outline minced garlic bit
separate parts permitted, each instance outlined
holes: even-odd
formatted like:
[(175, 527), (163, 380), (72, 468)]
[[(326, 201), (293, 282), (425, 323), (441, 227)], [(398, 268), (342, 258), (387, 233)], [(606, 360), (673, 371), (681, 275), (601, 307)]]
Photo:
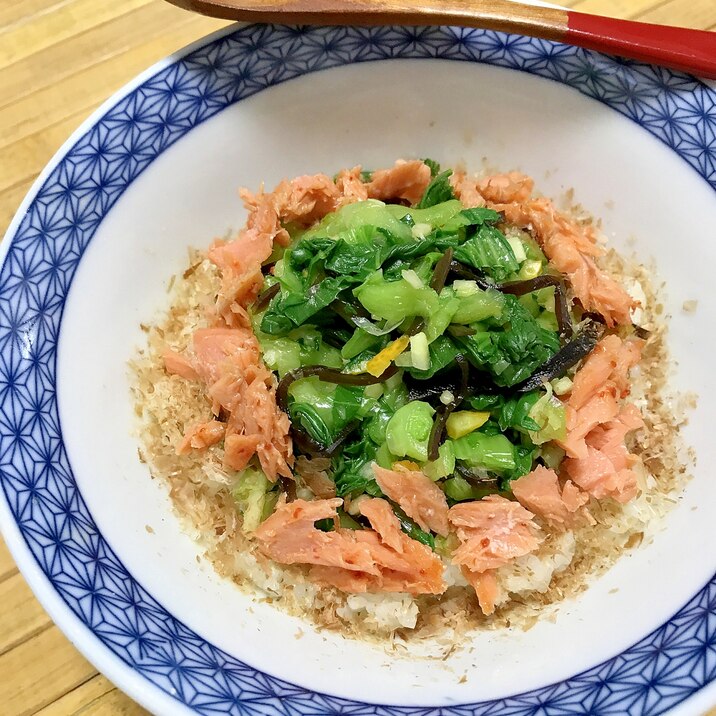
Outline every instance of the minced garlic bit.
[(698, 300), (686, 300), (682, 306), (682, 310), (686, 313), (691, 314), (695, 312), (697, 308), (698, 304)]
[(447, 405), (454, 401), (454, 395), (450, 390), (446, 390), (441, 393), (439, 399), (442, 404)]

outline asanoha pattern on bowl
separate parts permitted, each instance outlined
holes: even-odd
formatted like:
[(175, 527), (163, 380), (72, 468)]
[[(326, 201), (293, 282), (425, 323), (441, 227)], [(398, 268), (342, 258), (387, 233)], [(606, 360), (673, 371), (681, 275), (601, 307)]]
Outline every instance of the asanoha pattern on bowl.
[(278, 83), (312, 72), (353, 63), (400, 58), (438, 58), (486, 63), (535, 74), (568, 85), (628, 116), (675, 151), (716, 190), (716, 92), (692, 77), (536, 39), (458, 28), (316, 28), (248, 26), (207, 41), (204, 45), (170, 62), (124, 96), (91, 126), (57, 163), (5, 240), (10, 243), (0, 275), (0, 478), (5, 498), (32, 555), (68, 607), (113, 654), (174, 699), (202, 714), (345, 714), (392, 716), (454, 714), (661, 714), (716, 679), (716, 576), (665, 624), (619, 655), (565, 681), (500, 700), (447, 707), (376, 706), (312, 692), (260, 672), (211, 645), (171, 615), (130, 575), (99, 531), (77, 487), (63, 444), (56, 393), (56, 351), (66, 297), (78, 265), (98, 226), (127, 187), (161, 153), (197, 125), (228, 106)]

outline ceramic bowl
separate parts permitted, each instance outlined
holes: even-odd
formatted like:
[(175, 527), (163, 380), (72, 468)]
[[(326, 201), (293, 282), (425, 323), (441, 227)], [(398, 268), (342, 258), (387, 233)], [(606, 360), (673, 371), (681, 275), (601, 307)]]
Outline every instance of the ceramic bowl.
[[(694, 78), (553, 43), (483, 31), (448, 28), (312, 28), (247, 26), (216, 34), (146, 71), (87, 120), (45, 169), (19, 211), (3, 243), (0, 278), (0, 517), (7, 542), (36, 595), (81, 651), (126, 692), (157, 714), (379, 714), (383, 716), (453, 714), (659, 714), (671, 709), (694, 714), (716, 703), (716, 553), (714, 409), (716, 388), (713, 370), (716, 246), (716, 91)], [(139, 461), (126, 363), (144, 339), (139, 327), (167, 305), (167, 280), (187, 262), (187, 246), (202, 246), (245, 221), (236, 187), (355, 165), (386, 166), (399, 157), (427, 157), (480, 170), (483, 164), (530, 173), (545, 194), (558, 195), (574, 187), (576, 200), (602, 219), (605, 232), (619, 249), (656, 263), (670, 320), (670, 344), (677, 367), (673, 388), (700, 394), (684, 436), (700, 458), (692, 481), (650, 543), (629, 553), (585, 592), (528, 631), (500, 630), (470, 636), (471, 646), (442, 661), (388, 655), (378, 647), (322, 632), (248, 596), (216, 575), (172, 511), (166, 491)], [(695, 314), (681, 311), (686, 300), (699, 301)]]

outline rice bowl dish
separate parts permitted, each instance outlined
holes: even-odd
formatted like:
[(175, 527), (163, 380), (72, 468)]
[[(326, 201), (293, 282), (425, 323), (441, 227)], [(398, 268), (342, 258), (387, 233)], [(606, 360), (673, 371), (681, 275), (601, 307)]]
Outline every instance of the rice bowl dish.
[[(0, 289), (2, 357), (13, 386), (3, 392), (6, 420), (0, 427), (6, 449), (0, 516), (4, 537), (29, 584), (56, 623), (110, 680), (154, 713), (179, 714), (239, 710), (260, 700), (270, 712), (332, 713), (338, 710), (396, 716), (443, 707), (483, 714), (529, 708), (571, 712), (585, 708), (641, 714), (702, 712), (713, 704), (711, 657), (714, 557), (703, 545), (713, 542), (710, 417), (713, 381), (708, 354), (713, 350), (712, 245), (701, 239), (715, 220), (710, 126), (714, 91), (690, 77), (529, 38), (450, 28), (291, 28), (254, 26), (230, 29), (161, 62), (115, 96), (81, 127), (40, 176), (5, 237)], [(628, 435), (628, 447), (659, 483), (648, 496), (613, 506), (639, 522), (614, 524), (615, 550), (582, 543), (578, 528), (570, 567), (554, 575), (544, 595), (511, 582), (509, 599), (484, 616), (473, 588), (452, 586), (442, 595), (347, 593), (299, 579), (311, 566), (283, 565), (253, 550), (241, 531), (244, 507), (236, 499), (216, 513), (214, 496), (231, 490), (216, 479), (226, 468), (208, 452), (177, 456), (176, 449), (191, 427), (214, 419), (205, 383), (166, 374), (165, 350), (192, 358), (194, 330), (223, 327), (212, 314), (223, 278), (206, 253), (217, 238), (231, 243), (247, 224), (236, 187), (270, 195), (284, 177), (334, 173), (360, 162), (366, 172), (428, 155), (454, 170), (480, 171), (479, 179), (516, 169), (536, 178), (533, 198), (552, 197), (559, 212), (593, 227), (606, 252), (596, 262), (640, 305), (631, 311), (634, 327), (597, 329), (644, 341), (641, 361), (630, 371), (630, 395), (618, 400), (636, 405), (646, 426)], [(691, 462), (690, 451), (668, 466), (675, 428), (700, 460), (689, 483), (679, 471)], [(446, 601), (460, 589), (451, 623), (430, 624), (430, 600)], [(316, 590), (338, 609), (351, 602), (355, 614), (310, 601)], [(538, 539), (563, 533), (535, 518)], [(582, 311), (572, 294), (573, 328), (581, 328)], [(513, 446), (523, 446), (519, 430), (502, 433)], [(444, 569), (444, 581), (462, 576), (458, 566)], [(454, 413), (488, 411), (464, 402)], [(201, 458), (212, 479), (204, 479), (193, 458)], [(590, 497), (589, 514), (605, 524)], [(450, 273), (447, 283), (476, 280)], [(369, 317), (379, 331), (392, 325)], [(269, 367), (275, 389), (282, 378)]]
[(606, 250), (593, 220), (533, 194), (533, 180), (516, 172), (475, 177), (421, 160), (401, 161), (389, 169), (366, 172), (357, 166), (331, 177), (316, 174), (282, 182), (272, 193), (241, 191), (250, 219), (237, 236), (192, 253), (189, 267), (173, 281), (170, 313), (147, 330), (149, 347), (133, 362), (136, 413), (142, 421), (142, 457), (168, 486), (176, 508), (219, 572), (317, 624), (365, 637), (445, 638), (471, 627), (528, 626), (653, 531), (683, 485), (687, 469), (677, 433), (684, 416), (667, 397), (668, 355), (653, 273)]

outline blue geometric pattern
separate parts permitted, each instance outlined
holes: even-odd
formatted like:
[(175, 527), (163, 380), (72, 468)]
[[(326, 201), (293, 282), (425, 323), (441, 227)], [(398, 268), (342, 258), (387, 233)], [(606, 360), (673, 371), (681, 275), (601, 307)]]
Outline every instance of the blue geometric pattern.
[(659, 715), (716, 678), (716, 577), (667, 623), (621, 654), (566, 681), (496, 701), (446, 708), (406, 708), (369, 705), (315, 693), (259, 672), (208, 643), (177, 620), (133, 579), (100, 533), (79, 493), (63, 443), (58, 415), (55, 366), (57, 341), (67, 292), (83, 253), (97, 228), (124, 190), (158, 155), (207, 118), (262, 89), (310, 72), (352, 63), (397, 58), (438, 58), (486, 63), (527, 72), (563, 83), (627, 116), (674, 150), (716, 190), (716, 92), (690, 76), (540, 40), (485, 31), (450, 28), (320, 28), (249, 26), (214, 40), (166, 66), (118, 101), (68, 150), (39, 189), (16, 231), (0, 273), (0, 479), (7, 502), (34, 557), (65, 603), (108, 649), (159, 688), (201, 714), (345, 714), (393, 716), (573, 714)]

